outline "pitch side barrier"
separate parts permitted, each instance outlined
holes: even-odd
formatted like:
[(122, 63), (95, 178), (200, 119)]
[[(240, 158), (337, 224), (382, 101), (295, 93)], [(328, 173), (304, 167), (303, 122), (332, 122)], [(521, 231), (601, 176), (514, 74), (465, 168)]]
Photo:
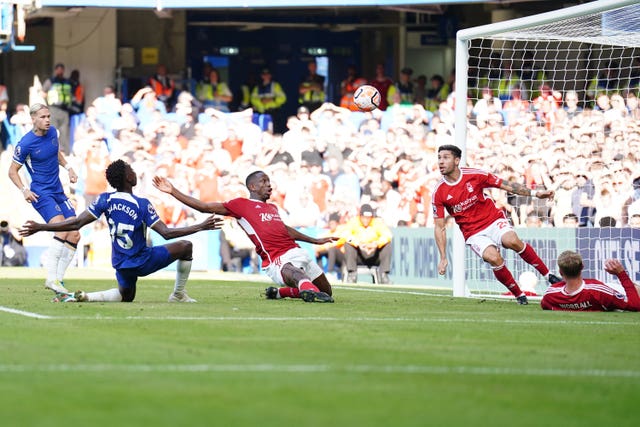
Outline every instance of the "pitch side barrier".
[[(640, 229), (624, 228), (542, 228), (538, 229), (518, 228), (517, 231), (522, 240), (531, 244), (539, 255), (552, 271), (557, 272), (556, 259), (563, 250), (577, 250), (585, 261), (584, 276), (598, 279), (604, 282), (611, 282), (615, 279), (603, 271), (604, 261), (608, 258), (616, 258), (621, 260), (635, 282), (640, 283)], [(402, 227), (393, 229), (393, 249), (392, 270), (390, 276), (394, 284), (413, 285), (453, 289), (452, 239), (450, 237), (447, 247), (449, 262), (447, 273), (443, 276), (437, 274), (439, 259), (433, 228), (410, 228)], [(220, 231), (202, 232), (182, 238), (193, 242), (193, 262), (192, 267), (194, 271), (221, 271), (220, 246)], [(464, 274), (471, 292), (492, 293), (501, 293), (505, 290), (496, 280), (490, 268), (480, 258), (469, 252), (466, 257)], [(517, 278), (525, 271), (535, 271), (512, 251), (503, 250), (502, 253), (508, 266)], [(47, 247), (35, 246), (27, 246), (30, 267), (40, 267), (43, 253)], [(152, 230), (151, 235), (153, 246), (169, 243)], [(315, 228), (304, 228), (299, 231), (312, 236), (318, 236), (323, 230)], [(301, 246), (313, 256), (313, 245), (301, 242)], [(536, 289), (542, 291), (547, 286), (540, 277)], [(166, 268), (175, 271), (175, 263)]]

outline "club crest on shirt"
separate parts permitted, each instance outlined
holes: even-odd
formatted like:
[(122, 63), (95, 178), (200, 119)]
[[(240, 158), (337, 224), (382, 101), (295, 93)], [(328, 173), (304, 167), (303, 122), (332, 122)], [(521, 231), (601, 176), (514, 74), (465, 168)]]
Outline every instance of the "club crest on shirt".
[(472, 185), (470, 184), (472, 183), (466, 183), (466, 187), (468, 192), (470, 193), (474, 191), (474, 189)]

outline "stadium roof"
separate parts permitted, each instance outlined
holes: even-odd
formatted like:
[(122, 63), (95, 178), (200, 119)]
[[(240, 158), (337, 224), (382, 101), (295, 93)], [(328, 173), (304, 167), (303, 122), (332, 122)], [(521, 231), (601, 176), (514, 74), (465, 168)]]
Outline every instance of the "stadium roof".
[(496, 0), (492, 1), (474, 0), (356, 0), (250, 0), (240, 0), (233, 2), (226, 0), (86, 0), (82, 1), (54, 0), (41, 0), (41, 6), (46, 7), (97, 7), (120, 8), (145, 8), (168, 9), (179, 9), (194, 8), (198, 9), (233, 8), (278, 8), (301, 7), (355, 7), (359, 6), (368, 7), (387, 7), (441, 5), (452, 4), (493, 3), (501, 3), (508, 4), (521, 2), (524, 0)]

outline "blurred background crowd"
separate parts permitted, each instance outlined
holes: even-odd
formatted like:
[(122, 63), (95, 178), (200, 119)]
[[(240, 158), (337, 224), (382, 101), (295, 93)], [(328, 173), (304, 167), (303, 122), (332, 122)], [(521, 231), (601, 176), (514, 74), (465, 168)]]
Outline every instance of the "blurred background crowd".
[[(153, 175), (168, 176), (179, 189), (205, 201), (223, 201), (248, 194), (243, 182), (247, 174), (259, 168), (269, 174), (273, 187), (272, 202), (280, 205), (289, 226), (326, 228), (330, 217), (343, 224), (357, 215), (361, 205), (370, 204), (389, 227), (432, 227), (431, 191), (440, 178), (436, 152), (438, 145), (454, 143), (454, 71), (448, 77), (416, 75), (406, 67), (397, 78), (386, 77), (381, 63), (372, 77), (364, 79), (352, 67), (342, 83), (343, 94), (339, 105), (322, 100), (323, 80), (310, 62), (308, 75), (297, 94), (280, 94), (268, 69), (261, 70), (261, 81), (243, 88), (240, 101), (219, 80), (215, 68), (192, 90), (181, 90), (160, 66), (147, 85), (126, 102), (118, 98), (112, 86), (105, 86), (103, 95), (93, 100), (78, 99), (79, 72), (66, 79), (57, 65), (52, 81), (60, 71), (60, 82), (46, 81), (40, 91), (43, 100), (67, 113), (67, 120), (54, 126), (68, 126), (68, 142), (62, 144), (79, 176), (79, 183), (69, 184), (65, 173), (60, 174), (79, 212), (108, 187), (103, 171), (112, 160), (126, 157), (140, 177), (136, 192), (151, 199), (162, 218), (168, 225), (183, 225), (194, 221), (196, 213), (151, 187)], [(557, 196), (550, 201), (510, 195), (496, 189), (491, 195), (517, 227), (640, 227), (640, 108), (633, 80), (616, 81), (609, 75), (597, 76), (586, 96), (579, 97), (577, 92), (557, 90), (543, 80), (525, 82), (523, 76), (505, 86), (506, 73), (476, 81), (468, 99), (467, 165), (491, 171), (505, 179), (525, 184), (532, 189), (553, 189)], [(2, 99), (3, 151), (0, 156), (1, 199), (14, 201), (3, 213), (13, 225), (37, 217), (6, 176), (16, 142), (32, 127), (27, 105), (18, 104), (12, 114), (7, 111), (8, 100)], [(353, 106), (352, 93), (364, 83), (376, 85), (386, 102), (377, 110), (365, 114)], [(277, 118), (277, 98), (284, 96), (298, 96), (301, 104), (295, 116)], [(94, 236), (107, 231), (100, 221), (85, 232), (86, 240), (108, 252)], [(279, 132), (273, 121), (282, 119), (282, 128)]]

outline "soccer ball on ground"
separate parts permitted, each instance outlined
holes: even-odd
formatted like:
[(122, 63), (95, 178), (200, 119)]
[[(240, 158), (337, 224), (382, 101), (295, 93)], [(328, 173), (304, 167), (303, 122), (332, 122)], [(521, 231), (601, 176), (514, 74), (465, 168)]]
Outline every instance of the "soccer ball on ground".
[(362, 111), (371, 111), (379, 107), (381, 99), (381, 96), (378, 90), (374, 87), (370, 85), (362, 85), (355, 90), (354, 97), (354, 101), (357, 107)]

